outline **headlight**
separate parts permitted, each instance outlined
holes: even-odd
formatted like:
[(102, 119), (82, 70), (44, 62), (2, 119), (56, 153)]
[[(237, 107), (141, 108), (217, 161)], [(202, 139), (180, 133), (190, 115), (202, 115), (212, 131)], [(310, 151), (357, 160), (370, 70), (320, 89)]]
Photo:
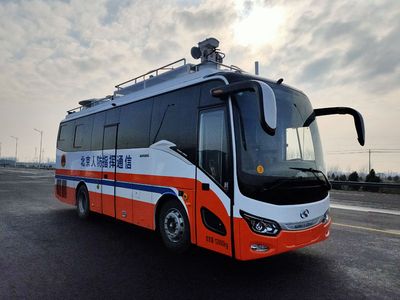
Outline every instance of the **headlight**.
[(262, 235), (275, 236), (280, 232), (280, 227), (278, 223), (274, 221), (255, 216), (240, 210), (240, 215), (245, 219), (249, 226), (252, 231), (254, 232)]

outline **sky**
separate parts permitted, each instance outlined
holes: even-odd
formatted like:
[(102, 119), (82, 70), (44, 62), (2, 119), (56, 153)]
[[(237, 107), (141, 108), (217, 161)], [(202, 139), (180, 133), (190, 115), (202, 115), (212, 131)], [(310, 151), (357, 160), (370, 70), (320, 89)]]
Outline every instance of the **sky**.
[[(324, 149), (326, 164), (329, 170), (368, 171), (368, 153), (348, 153), (349, 151), (360, 152), (370, 149), (400, 149), (400, 49), (400, 4), (399, 0), (364, 1), (338, 0), (334, 1), (296, 0), (233, 1), (197, 0), (137, 0), (58, 1), (54, 0), (10, 1), (0, 0), (0, 132), (1, 156), (13, 157), (15, 152), (15, 140), (9, 136), (18, 136), (18, 161), (31, 161), (38, 158), (40, 134), (33, 129), (43, 130), (43, 158), (54, 160), (58, 125), (68, 110), (78, 106), (78, 100), (103, 97), (113, 93), (116, 84), (183, 57), (188, 58), (190, 62), (197, 63), (190, 56), (190, 48), (210, 36), (220, 40), (220, 50), (226, 54), (224, 63), (239, 66), (250, 73), (254, 72), (254, 61), (260, 61), (260, 74), (271, 79), (284, 78), (284, 82), (305, 92), (315, 108), (331, 106), (350, 106), (360, 111), (364, 117), (366, 132), (366, 143), (363, 148), (358, 144), (352, 118), (348, 116), (321, 117), (318, 121)], [(371, 157), (372, 168), (380, 172), (400, 172), (400, 153), (373, 153)]]

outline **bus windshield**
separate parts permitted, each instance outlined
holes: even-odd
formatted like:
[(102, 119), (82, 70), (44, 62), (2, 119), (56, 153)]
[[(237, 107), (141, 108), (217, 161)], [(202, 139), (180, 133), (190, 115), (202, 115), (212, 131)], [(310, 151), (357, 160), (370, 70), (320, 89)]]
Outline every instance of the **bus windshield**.
[(329, 184), (324, 175), (324, 166), (320, 139), (316, 119), (308, 126), (304, 126), (305, 121), (313, 112), (310, 102), (304, 94), (282, 86), (269, 84), (275, 93), (277, 106), (277, 126), (275, 136), (268, 135), (260, 125), (259, 112), (259, 106), (254, 92), (247, 91), (235, 94), (233, 98), (235, 121), (236, 142), (238, 157), (238, 181), (240, 190), (244, 195), (257, 200), (280, 205), (306, 203), (321, 200), (328, 195)]

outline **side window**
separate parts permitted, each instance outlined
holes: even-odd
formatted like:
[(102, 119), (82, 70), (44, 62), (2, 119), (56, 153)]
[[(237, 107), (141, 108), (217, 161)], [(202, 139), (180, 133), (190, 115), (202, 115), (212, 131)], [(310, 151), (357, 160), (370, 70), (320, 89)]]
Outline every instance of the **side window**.
[(120, 110), (122, 110), (118, 107), (111, 109), (105, 111), (106, 116), (105, 125), (109, 125), (118, 123), (120, 118)]
[(199, 144), (199, 166), (207, 173), (225, 188), (229, 180), (229, 173), (228, 140), (225, 112), (225, 109), (217, 109), (213, 110), (209, 110), (200, 112)]
[(63, 124), (60, 124), (57, 138), (57, 142), (62, 141), (64, 141), (65, 140), (66, 128), (67, 127), (66, 124), (62, 125)]
[(72, 151), (72, 146), (74, 135), (74, 121), (69, 121), (71, 122), (67, 122), (60, 124), (60, 125), (57, 142), (57, 148), (63, 151)]
[(104, 127), (103, 145), (103, 149), (114, 149), (116, 148), (117, 134), (118, 129), (118, 125), (112, 125)]
[(177, 147), (189, 161), (196, 162), (197, 114), (200, 90), (199, 86), (193, 86), (158, 96), (154, 98), (154, 107), (152, 117), (151, 125), (150, 144), (162, 140), (167, 140), (177, 145)]
[(75, 131), (73, 147), (76, 148), (82, 148), (84, 141), (84, 134), (86, 125), (82, 124), (80, 124), (75, 126)]
[(90, 150), (90, 141), (92, 133), (93, 120), (93, 116), (87, 116), (89, 117), (84, 117), (75, 121), (75, 128), (74, 135), (73, 148), (77, 151), (85, 151)]
[(122, 107), (120, 115), (120, 124), (118, 130), (118, 149), (137, 148), (144, 148), (149, 147), (149, 142), (150, 126), (151, 116), (153, 104), (153, 99), (148, 99), (138, 102), (132, 103), (128, 105)]
[(93, 151), (100, 150), (102, 149), (103, 137), (103, 133), (105, 121), (105, 112), (101, 112), (94, 115), (93, 126), (91, 142), (91, 150)]

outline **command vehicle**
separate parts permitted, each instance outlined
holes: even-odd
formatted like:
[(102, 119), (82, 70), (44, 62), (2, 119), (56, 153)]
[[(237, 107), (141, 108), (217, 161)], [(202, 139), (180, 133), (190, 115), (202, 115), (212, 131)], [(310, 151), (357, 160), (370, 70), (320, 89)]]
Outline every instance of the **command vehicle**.
[(71, 110), (60, 124), (57, 142), (55, 194), (60, 201), (76, 206), (79, 217), (85, 218), (91, 213), (98, 213), (160, 232), (161, 237), (166, 247), (176, 252), (182, 252), (193, 244), (242, 260), (259, 259), (319, 242), (328, 238), (331, 221), (329, 214), (329, 196), (330, 184), (326, 176), (316, 117), (335, 114), (349, 114), (353, 116), (359, 143), (364, 144), (364, 126), (362, 116), (353, 108), (337, 107), (313, 109), (309, 100), (304, 93), (285, 84), (281, 80), (272, 80), (247, 73), (236, 67), (223, 64), (223, 54), (218, 49), (219, 41), (210, 37), (192, 48), (192, 56), (202, 61), (198, 64), (189, 64), (183, 59), (117, 85), (114, 94), (105, 98), (82, 100), (78, 108)]

